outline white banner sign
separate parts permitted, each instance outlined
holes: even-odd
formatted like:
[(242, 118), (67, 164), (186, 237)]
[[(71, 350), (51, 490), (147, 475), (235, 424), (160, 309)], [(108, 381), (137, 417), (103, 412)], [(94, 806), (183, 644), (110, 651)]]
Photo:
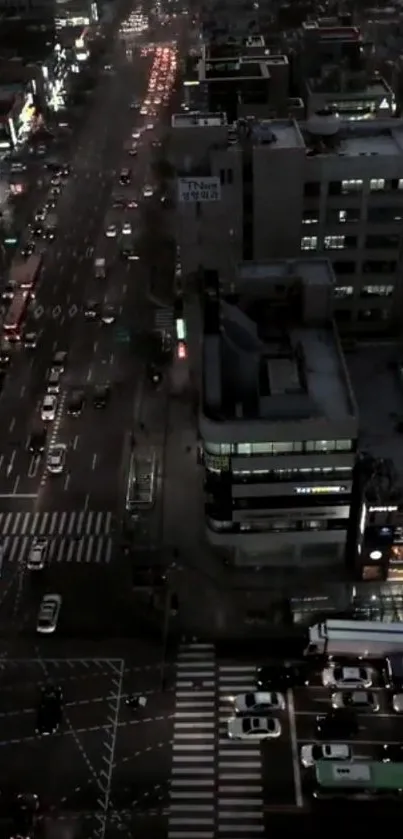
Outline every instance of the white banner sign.
[(216, 177), (195, 178), (183, 177), (178, 179), (178, 201), (186, 203), (209, 202), (221, 201), (221, 188), (220, 179)]

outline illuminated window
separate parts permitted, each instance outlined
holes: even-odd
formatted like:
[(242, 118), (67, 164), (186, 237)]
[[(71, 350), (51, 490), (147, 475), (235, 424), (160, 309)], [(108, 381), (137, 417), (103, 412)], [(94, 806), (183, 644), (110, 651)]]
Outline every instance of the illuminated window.
[(374, 178), (370, 180), (370, 191), (380, 191), (384, 189), (385, 187), (385, 179), (379, 178)]
[(361, 292), (361, 296), (372, 297), (387, 297), (393, 295), (394, 285), (367, 285), (362, 288)]
[(333, 292), (335, 297), (340, 299), (341, 298), (350, 297), (353, 293), (353, 287), (351, 286), (335, 286)]
[(325, 249), (337, 250), (338, 249), (345, 249), (345, 236), (341, 235), (335, 235), (333, 236), (325, 236), (324, 241), (324, 245)]
[(318, 241), (318, 237), (316, 236), (306, 236), (301, 238), (301, 250), (309, 251), (310, 250), (315, 250), (317, 249)]
[(363, 179), (349, 179), (342, 181), (342, 193), (347, 194), (353, 192), (358, 192), (362, 190), (363, 186)]

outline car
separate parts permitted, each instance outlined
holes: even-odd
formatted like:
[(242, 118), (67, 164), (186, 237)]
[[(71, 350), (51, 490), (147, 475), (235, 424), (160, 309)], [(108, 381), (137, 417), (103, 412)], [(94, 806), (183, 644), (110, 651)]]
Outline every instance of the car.
[(138, 261), (140, 258), (136, 250), (131, 246), (127, 246), (122, 248), (120, 252), (122, 257), (123, 258), (129, 261)]
[(153, 188), (151, 185), (147, 184), (145, 184), (142, 192), (144, 198), (149, 198), (153, 196)]
[(97, 302), (93, 300), (90, 300), (86, 302), (84, 309), (84, 316), (86, 320), (94, 320), (98, 317), (99, 311), (99, 306)]
[(24, 347), (27, 349), (36, 349), (38, 337), (36, 332), (27, 332), (29, 333), (25, 333), (23, 340)]
[(72, 392), (69, 402), (68, 400), (67, 411), (70, 416), (77, 417), (81, 414), (84, 406), (84, 392), (80, 390), (76, 390)]
[(132, 139), (137, 140), (139, 140), (141, 136), (141, 131), (137, 129), (133, 131), (132, 132)]
[(115, 310), (112, 305), (105, 305), (102, 314), (101, 320), (104, 325), (110, 325), (114, 323), (116, 318)]
[(322, 743), (316, 743), (312, 744), (306, 743), (301, 748), (300, 755), (301, 763), (304, 768), (308, 768), (313, 767), (316, 762), (320, 760), (343, 761), (351, 761), (353, 756), (352, 750), (349, 745), (340, 743), (332, 743), (328, 744)]
[(68, 164), (63, 164), (63, 165), (60, 172), (61, 177), (65, 178), (69, 176), (71, 172), (71, 168), (70, 164), (66, 163)]
[(358, 733), (358, 726), (357, 717), (353, 709), (340, 708), (342, 709), (332, 709), (326, 713), (317, 715), (315, 719), (315, 734), (319, 740), (346, 739), (350, 739)]
[(132, 228), (130, 222), (124, 222), (122, 226), (122, 234), (125, 235), (131, 235), (132, 231)]
[(41, 454), (45, 450), (47, 439), (47, 430), (46, 426), (41, 426), (31, 431), (28, 440), (28, 449), (30, 453), (37, 455)]
[(60, 728), (62, 721), (62, 713), (63, 695), (61, 687), (55, 685), (49, 684), (42, 687), (38, 704), (35, 730), (37, 734), (44, 736), (56, 733)]
[(377, 757), (380, 761), (386, 763), (386, 762), (403, 763), (403, 743), (397, 743), (386, 744), (380, 745), (379, 751)]
[(42, 403), (41, 412), (41, 417), (42, 421), (47, 422), (54, 421), (56, 415), (57, 407), (57, 400), (56, 396), (48, 393), (45, 396)]
[(128, 154), (133, 157), (137, 156), (138, 152), (137, 146), (135, 145), (134, 145), (128, 150)]
[(36, 537), (32, 542), (28, 556), (27, 565), (27, 569), (30, 571), (40, 571), (44, 569), (46, 565), (46, 560), (48, 549), (48, 542), (46, 538), (42, 537)]
[(403, 713), (403, 693), (401, 692), (397, 692), (392, 694), (391, 699), (391, 703), (393, 710), (395, 713), (399, 714)]
[(94, 408), (101, 409), (105, 408), (109, 400), (110, 396), (110, 387), (109, 383), (104, 385), (99, 385), (94, 388), (93, 399), (93, 404)]
[(126, 207), (126, 202), (124, 198), (122, 197), (117, 196), (112, 199), (112, 207), (117, 209)]
[(51, 182), (52, 187), (60, 187), (61, 185), (61, 181), (59, 175), (54, 175), (51, 179), (50, 184)]
[(153, 362), (148, 362), (146, 366), (146, 370), (147, 376), (150, 382), (155, 386), (159, 385), (161, 383), (163, 376), (161, 369)]
[(51, 199), (56, 198), (60, 195), (61, 191), (61, 184), (58, 178), (58, 183), (55, 185), (53, 185), (49, 192), (49, 196)]
[(138, 207), (138, 203), (137, 199), (132, 197), (127, 199), (126, 206), (127, 209), (137, 209)]
[(334, 708), (354, 708), (358, 713), (368, 711), (378, 712), (380, 707), (378, 697), (376, 693), (372, 691), (355, 690), (357, 691), (338, 691), (333, 693), (331, 699), (333, 709)]
[(62, 374), (62, 371), (56, 367), (52, 367), (49, 376), (47, 386), (47, 392), (53, 394), (59, 393)]
[(68, 353), (64, 350), (57, 350), (54, 354), (52, 361), (52, 368), (57, 368), (61, 371), (64, 371), (67, 360)]
[(47, 210), (51, 210), (55, 208), (57, 203), (56, 197), (55, 196), (51, 196), (53, 197), (48, 198), (45, 205), (47, 209)]
[(117, 235), (117, 228), (116, 224), (109, 224), (106, 229), (105, 233), (106, 237), (111, 238), (115, 238)]
[(24, 793), (16, 796), (12, 806), (12, 823), (10, 839), (32, 839), (35, 833), (36, 827), (36, 823), (40, 804), (38, 795), (30, 793)]
[(12, 300), (15, 294), (16, 288), (16, 286), (14, 282), (10, 281), (8, 282), (7, 282), (1, 294), (2, 300), (7, 301)]
[(236, 714), (245, 712), (254, 713), (269, 712), (273, 710), (284, 710), (286, 706), (285, 700), (282, 694), (275, 692), (255, 692), (237, 695), (235, 698), (234, 703), (234, 709)]
[(52, 634), (56, 629), (60, 612), (62, 601), (60, 594), (48, 594), (43, 597), (40, 605), (36, 627), (37, 634)]
[(33, 236), (39, 238), (43, 238), (44, 232), (44, 228), (42, 223), (37, 222), (32, 225), (31, 232)]
[(227, 722), (227, 729), (228, 737), (232, 739), (261, 740), (274, 738), (278, 738), (281, 733), (281, 725), (278, 719), (269, 717), (239, 717), (235, 716), (230, 718)]
[(60, 474), (63, 472), (65, 464), (67, 448), (65, 444), (60, 443), (56, 443), (49, 448), (47, 460), (47, 469), (49, 473), (54, 474)]
[(22, 258), (26, 259), (34, 253), (36, 247), (36, 243), (33, 241), (28, 241), (21, 249), (20, 253)]
[(0, 370), (6, 370), (9, 365), (11, 360), (11, 356), (10, 351), (6, 344), (0, 345)]
[(148, 122), (145, 127), (147, 131), (153, 130), (154, 128), (154, 123), (150, 122)]
[(361, 666), (340, 666), (331, 664), (322, 670), (322, 683), (325, 687), (340, 688), (368, 688), (372, 686), (372, 672), (370, 668)]
[(131, 173), (130, 169), (126, 168), (122, 169), (119, 177), (119, 181), (121, 185), (126, 185), (130, 183), (131, 179)]
[(307, 662), (299, 663), (284, 662), (283, 664), (266, 665), (257, 669), (256, 674), (256, 685), (258, 690), (269, 690), (273, 689), (284, 690), (295, 687), (309, 685), (310, 681), (310, 670)]

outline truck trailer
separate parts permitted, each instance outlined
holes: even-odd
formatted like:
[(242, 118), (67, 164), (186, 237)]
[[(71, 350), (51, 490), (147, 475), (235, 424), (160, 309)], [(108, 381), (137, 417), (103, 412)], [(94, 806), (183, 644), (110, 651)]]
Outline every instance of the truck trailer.
[(309, 627), (309, 643), (304, 655), (311, 656), (323, 656), (330, 659), (337, 656), (349, 655), (360, 658), (382, 658), (392, 653), (403, 652), (403, 623), (390, 623), (379, 621), (362, 621), (329, 619)]

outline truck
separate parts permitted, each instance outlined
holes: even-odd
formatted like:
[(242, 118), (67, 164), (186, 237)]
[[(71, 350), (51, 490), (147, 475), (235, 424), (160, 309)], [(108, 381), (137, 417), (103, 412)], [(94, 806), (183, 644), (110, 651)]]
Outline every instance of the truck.
[(383, 658), (393, 653), (403, 652), (403, 623), (397, 623), (378, 621), (366, 621), (329, 619), (309, 627), (309, 643), (305, 651), (305, 656), (316, 656), (331, 659), (338, 656), (351, 656), (362, 659), (371, 658)]
[(96, 279), (104, 279), (106, 276), (106, 262), (105, 258), (101, 257), (96, 257), (94, 263), (94, 273)]

